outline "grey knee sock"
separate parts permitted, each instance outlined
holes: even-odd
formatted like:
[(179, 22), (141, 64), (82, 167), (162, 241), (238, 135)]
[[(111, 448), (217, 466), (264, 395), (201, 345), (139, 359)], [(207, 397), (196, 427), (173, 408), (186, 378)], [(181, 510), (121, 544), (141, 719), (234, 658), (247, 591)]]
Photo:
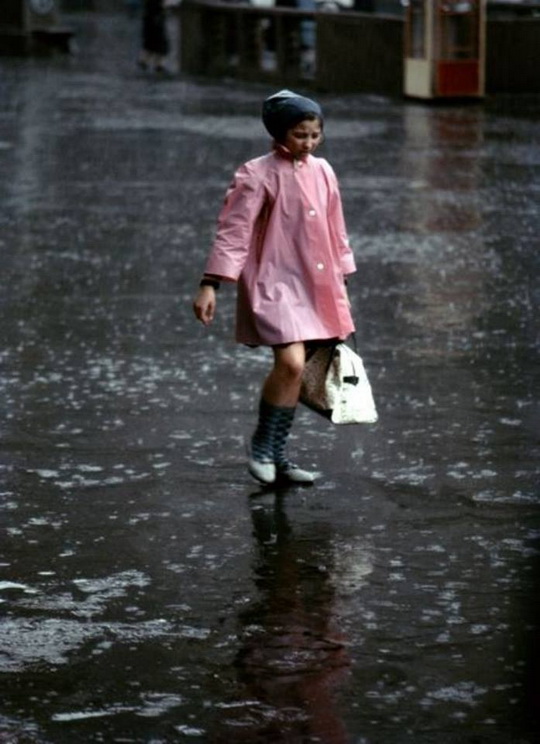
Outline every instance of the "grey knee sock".
[(254, 459), (262, 462), (267, 461), (274, 462), (282, 467), (286, 467), (287, 463), (284, 453), (287, 438), (291, 429), (296, 409), (287, 407), (274, 406), (261, 399), (259, 406), (259, 418), (257, 427), (251, 442), (251, 454)]
[(294, 407), (280, 407), (276, 409), (278, 413), (276, 417), (276, 424), (274, 432), (273, 450), (274, 456), (274, 461), (277, 467), (283, 470), (287, 468), (289, 463), (285, 455), (285, 450), (288, 437), (293, 424), (296, 408)]

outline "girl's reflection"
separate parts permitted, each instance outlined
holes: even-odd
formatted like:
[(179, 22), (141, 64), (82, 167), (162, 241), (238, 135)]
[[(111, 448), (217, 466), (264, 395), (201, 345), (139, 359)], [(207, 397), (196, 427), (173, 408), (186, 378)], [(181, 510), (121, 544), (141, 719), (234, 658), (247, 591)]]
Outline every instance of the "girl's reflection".
[(344, 640), (335, 626), (333, 611), (334, 590), (332, 584), (330, 535), (327, 525), (304, 524), (292, 527), (284, 508), (283, 493), (277, 492), (271, 504), (253, 500), (251, 511), (258, 550), (255, 567), (256, 583), (260, 593), (260, 600), (240, 615), (242, 644), (235, 661), (245, 703), (238, 706), (230, 718), (222, 723), (228, 733), (222, 740), (253, 743), (258, 741), (295, 743), (314, 741), (332, 744), (345, 744), (349, 739), (334, 697), (334, 691), (348, 676), (349, 661)]

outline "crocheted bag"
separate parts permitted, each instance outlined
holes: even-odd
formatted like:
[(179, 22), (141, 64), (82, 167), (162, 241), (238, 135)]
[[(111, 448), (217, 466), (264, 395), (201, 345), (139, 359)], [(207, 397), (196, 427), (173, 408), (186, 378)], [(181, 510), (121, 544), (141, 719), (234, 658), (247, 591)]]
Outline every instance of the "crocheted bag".
[(346, 344), (341, 342), (333, 346), (327, 346), (316, 349), (306, 362), (300, 396), (300, 400), (303, 404), (337, 424), (375, 423), (378, 418), (371, 387), (361, 357)]

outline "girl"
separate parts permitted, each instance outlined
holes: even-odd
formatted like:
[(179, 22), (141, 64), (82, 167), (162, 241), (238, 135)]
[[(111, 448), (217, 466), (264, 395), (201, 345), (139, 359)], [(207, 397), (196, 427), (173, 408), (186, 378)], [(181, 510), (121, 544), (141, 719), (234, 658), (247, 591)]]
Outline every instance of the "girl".
[(236, 327), (236, 341), (251, 346), (266, 345), (273, 349), (273, 366), (262, 387), (258, 424), (251, 441), (248, 463), (249, 472), (260, 482), (268, 484), (280, 479), (310, 485), (319, 474), (304, 470), (291, 463), (285, 455), (286, 442), (294, 419), (306, 357), (306, 347), (346, 338), (354, 329), (345, 284), (345, 276), (356, 270), (346, 233), (337, 178), (328, 162), (312, 155), (323, 138), (323, 114), (318, 102), (283, 89), (263, 102), (262, 121), (273, 140), (272, 152), (241, 165), (227, 192), (218, 223), (217, 234), (193, 306), (196, 317), (206, 326), (213, 320), (216, 306), (216, 293), (222, 281), (238, 281)]

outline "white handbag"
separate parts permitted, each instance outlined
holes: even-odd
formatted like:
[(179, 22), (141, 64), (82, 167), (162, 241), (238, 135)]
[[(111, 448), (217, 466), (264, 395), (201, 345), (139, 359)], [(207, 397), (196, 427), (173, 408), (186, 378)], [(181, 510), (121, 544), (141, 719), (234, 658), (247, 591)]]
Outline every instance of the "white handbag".
[(375, 423), (378, 418), (371, 387), (361, 357), (346, 344), (341, 342), (335, 345), (319, 347), (309, 356), (305, 366), (300, 395), (300, 400), (303, 404), (337, 424)]

